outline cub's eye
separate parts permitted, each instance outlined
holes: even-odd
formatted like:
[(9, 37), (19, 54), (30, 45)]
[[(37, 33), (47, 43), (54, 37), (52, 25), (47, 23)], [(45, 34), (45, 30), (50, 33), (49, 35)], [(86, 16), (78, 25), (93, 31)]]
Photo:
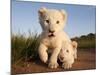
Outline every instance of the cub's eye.
[(59, 24), (59, 21), (56, 21), (57, 24)]
[(49, 23), (49, 20), (46, 20), (46, 23)]
[(66, 50), (67, 53), (69, 53), (69, 50)]

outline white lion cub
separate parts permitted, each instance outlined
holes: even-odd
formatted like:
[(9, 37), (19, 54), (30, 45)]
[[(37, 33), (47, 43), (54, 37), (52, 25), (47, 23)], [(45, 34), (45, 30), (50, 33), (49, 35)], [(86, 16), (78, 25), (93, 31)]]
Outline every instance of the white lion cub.
[(59, 56), (60, 57), (58, 57), (61, 62), (63, 63), (62, 66), (64, 69), (68, 69), (71, 68), (73, 63), (74, 63), (74, 59), (78, 58), (77, 57), (77, 42), (75, 41), (71, 41), (73, 42), (63, 42), (61, 52), (60, 50)]
[(66, 22), (67, 16), (67, 15), (64, 10), (49, 9), (45, 8), (42, 8), (38, 11), (39, 15), (39, 21), (42, 28), (42, 32), (40, 36), (40, 43), (38, 51), (39, 52), (39, 56), (42, 62), (43, 61), (45, 64), (48, 60), (48, 55), (47, 50), (49, 50), (49, 48), (53, 50), (52, 51), (48, 65), (50, 68), (57, 68), (58, 64), (57, 62), (58, 56), (59, 53), (62, 47), (62, 42), (64, 41), (68, 42), (67, 41), (69, 42), (70, 40), (69, 38), (63, 30)]

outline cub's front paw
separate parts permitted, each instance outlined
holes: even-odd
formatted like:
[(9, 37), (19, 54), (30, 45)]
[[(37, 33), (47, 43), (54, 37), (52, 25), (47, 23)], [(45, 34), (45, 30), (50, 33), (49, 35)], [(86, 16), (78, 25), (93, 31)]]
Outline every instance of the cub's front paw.
[(48, 67), (54, 69), (52, 68), (56, 68), (60, 65), (56, 62), (50, 62), (48, 65)]
[(46, 56), (41, 56), (40, 58), (42, 62), (47, 63), (48, 59), (48, 56), (44, 55)]
[(62, 64), (62, 67), (65, 69), (70, 69), (72, 66), (72, 64), (65, 62)]

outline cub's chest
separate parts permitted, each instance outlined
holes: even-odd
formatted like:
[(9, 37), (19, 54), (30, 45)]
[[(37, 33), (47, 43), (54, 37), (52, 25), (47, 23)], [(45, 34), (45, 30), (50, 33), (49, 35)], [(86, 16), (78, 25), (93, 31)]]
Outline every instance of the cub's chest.
[(50, 38), (49, 41), (49, 46), (52, 47), (53, 47), (57, 46), (58, 42), (57, 38)]
[(43, 43), (50, 48), (56, 48), (61, 42), (62, 41), (55, 37), (53, 38), (45, 38), (43, 39)]

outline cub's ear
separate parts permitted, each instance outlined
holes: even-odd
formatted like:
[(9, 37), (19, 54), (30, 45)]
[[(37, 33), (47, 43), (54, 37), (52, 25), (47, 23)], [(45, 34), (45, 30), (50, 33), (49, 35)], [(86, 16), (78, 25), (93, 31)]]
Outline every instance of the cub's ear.
[(45, 7), (44, 7), (40, 8), (40, 10), (38, 12), (41, 17), (47, 10)]
[(60, 10), (61, 13), (63, 17), (63, 20), (66, 20), (67, 16), (68, 16), (66, 12), (64, 11), (66, 10)]
[(76, 41), (72, 41), (72, 44), (73, 48), (77, 48), (78, 44)]

